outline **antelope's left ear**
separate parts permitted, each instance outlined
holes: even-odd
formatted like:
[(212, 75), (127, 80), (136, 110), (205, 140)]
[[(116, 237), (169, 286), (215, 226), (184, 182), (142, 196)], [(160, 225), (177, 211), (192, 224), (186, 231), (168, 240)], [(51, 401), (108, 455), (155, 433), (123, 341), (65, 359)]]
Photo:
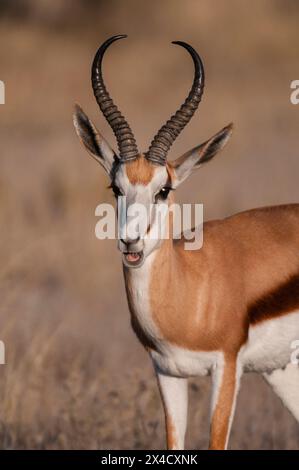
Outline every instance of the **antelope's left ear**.
[(178, 186), (182, 182), (191, 174), (194, 169), (198, 169), (203, 164), (207, 162), (213, 158), (225, 145), (229, 139), (232, 133), (233, 124), (231, 123), (216, 134), (211, 138), (202, 144), (194, 148), (183, 155), (174, 161), (172, 165), (175, 171), (176, 179), (174, 186)]

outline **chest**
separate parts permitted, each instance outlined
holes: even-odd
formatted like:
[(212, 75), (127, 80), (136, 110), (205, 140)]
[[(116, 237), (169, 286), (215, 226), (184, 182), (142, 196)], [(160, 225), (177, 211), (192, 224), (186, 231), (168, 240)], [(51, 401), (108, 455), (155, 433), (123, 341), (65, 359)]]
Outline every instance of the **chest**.
[[(157, 297), (161, 297), (161, 301), (155, 303), (152, 298), (151, 283), (151, 266), (147, 265), (135, 271), (125, 272), (125, 280), (129, 306), (131, 314), (133, 328), (139, 339), (148, 350), (155, 366), (159, 370), (175, 376), (190, 376), (207, 375), (217, 360), (218, 351), (212, 349), (212, 345), (209, 350), (201, 350), (199, 340), (197, 350), (193, 350), (189, 347), (188, 340), (188, 330), (187, 325), (180, 325), (180, 318), (176, 316), (175, 310), (172, 304), (172, 299), (167, 295), (167, 291), (162, 289), (156, 293)], [(164, 316), (167, 311), (170, 319), (167, 329), (164, 323), (160, 324), (158, 319)], [(186, 310), (186, 320), (188, 316), (188, 312)], [(183, 338), (181, 345), (179, 338)], [(168, 332), (172, 331), (172, 337)]]
[(148, 276), (140, 276), (140, 273), (130, 273), (129, 278), (126, 278), (126, 284), (129, 304), (132, 317), (132, 323), (136, 334), (143, 344), (149, 351), (152, 360), (156, 369), (164, 373), (179, 377), (200, 376), (208, 375), (217, 361), (217, 356), (220, 353), (216, 351), (192, 351), (187, 348), (178, 346), (173, 342), (169, 341), (164, 332), (160, 330), (158, 322), (155, 321), (155, 316), (150, 296), (150, 284)]

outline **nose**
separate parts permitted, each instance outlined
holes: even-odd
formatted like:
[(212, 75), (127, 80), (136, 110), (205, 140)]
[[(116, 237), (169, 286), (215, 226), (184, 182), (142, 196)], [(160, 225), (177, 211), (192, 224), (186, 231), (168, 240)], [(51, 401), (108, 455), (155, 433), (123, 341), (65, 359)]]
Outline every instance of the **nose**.
[(139, 242), (140, 238), (140, 236), (138, 236), (138, 237), (134, 239), (128, 238), (124, 239), (122, 238), (120, 239), (123, 244), (127, 246), (137, 244)]

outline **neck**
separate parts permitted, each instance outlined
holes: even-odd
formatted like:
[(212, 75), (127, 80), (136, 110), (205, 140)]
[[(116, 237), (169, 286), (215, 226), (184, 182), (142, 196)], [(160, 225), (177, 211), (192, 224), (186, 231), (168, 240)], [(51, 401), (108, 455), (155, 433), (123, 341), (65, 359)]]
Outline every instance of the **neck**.
[(160, 246), (151, 252), (146, 258), (143, 264), (140, 268), (129, 268), (123, 265), (124, 276), (128, 303), (131, 316), (131, 323), (134, 331), (141, 342), (148, 350), (156, 350), (156, 345), (155, 338), (159, 337), (159, 333), (156, 326), (153, 322), (152, 318), (151, 303), (151, 288), (153, 276), (158, 276), (161, 281), (159, 288), (163, 291), (168, 288), (165, 282), (170, 279), (172, 267), (173, 243), (173, 239), (166, 239), (161, 242)]

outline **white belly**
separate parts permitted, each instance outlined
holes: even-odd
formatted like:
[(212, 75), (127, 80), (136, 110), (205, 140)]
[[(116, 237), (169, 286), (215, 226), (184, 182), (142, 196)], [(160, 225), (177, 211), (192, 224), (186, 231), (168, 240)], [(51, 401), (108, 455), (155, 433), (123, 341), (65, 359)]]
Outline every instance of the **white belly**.
[(161, 348), (161, 352), (151, 351), (151, 356), (156, 369), (161, 372), (167, 374), (179, 377), (200, 376), (208, 375), (212, 369), (217, 363), (221, 355), (222, 357), (222, 352), (218, 351), (213, 351), (209, 352), (205, 351), (192, 351), (165, 343), (160, 345)]
[[(248, 341), (243, 347), (240, 354), (240, 359), (244, 372), (268, 372), (285, 367), (291, 361), (291, 355), (294, 351), (292, 344), (295, 340), (299, 340), (299, 312), (295, 312), (290, 314), (266, 321), (256, 326), (250, 327)], [(191, 351), (165, 343), (161, 347), (161, 352), (152, 351), (151, 354), (155, 367), (161, 372), (179, 377), (198, 376), (208, 375), (222, 357), (222, 351)]]
[(265, 321), (255, 326), (250, 327), (248, 341), (244, 347), (242, 354), (242, 362), (245, 371), (266, 372), (281, 368), (290, 362), (292, 351), (292, 342), (299, 339), (299, 312), (295, 312), (274, 319)]

